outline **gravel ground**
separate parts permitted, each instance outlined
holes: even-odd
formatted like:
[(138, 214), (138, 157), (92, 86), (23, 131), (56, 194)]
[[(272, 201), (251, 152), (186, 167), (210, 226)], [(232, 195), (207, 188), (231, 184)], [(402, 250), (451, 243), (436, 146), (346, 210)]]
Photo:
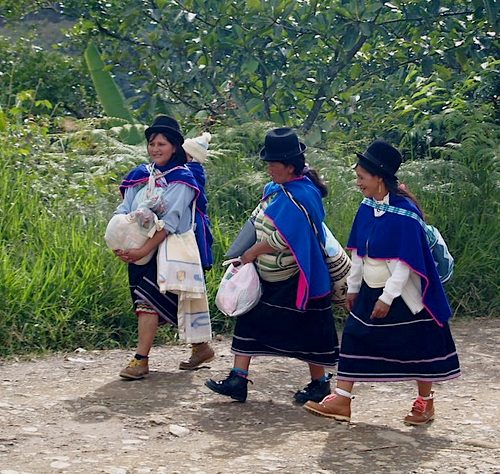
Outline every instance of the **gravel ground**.
[(311, 415), (291, 402), (293, 393), (308, 382), (306, 365), (297, 361), (268, 358), (256, 358), (251, 368), (249, 398), (243, 405), (210, 392), (203, 384), (206, 378), (224, 378), (231, 365), (230, 340), (222, 337), (214, 343), (218, 357), (207, 367), (194, 372), (177, 371), (178, 362), (189, 354), (189, 347), (178, 345), (155, 347), (152, 353), (150, 378), (128, 383), (116, 376), (132, 354), (128, 351), (78, 351), (24, 361), (0, 361), (0, 474), (79, 473), (136, 474), (171, 473), (416, 473), (500, 473), (500, 374), (499, 370), (500, 318), (469, 321), (456, 319), (452, 325), (463, 369), (462, 378), (435, 386), (436, 419), (432, 424), (417, 428), (405, 426), (401, 421), (411, 405), (415, 390), (412, 383), (360, 384), (356, 385), (351, 424), (343, 424)]

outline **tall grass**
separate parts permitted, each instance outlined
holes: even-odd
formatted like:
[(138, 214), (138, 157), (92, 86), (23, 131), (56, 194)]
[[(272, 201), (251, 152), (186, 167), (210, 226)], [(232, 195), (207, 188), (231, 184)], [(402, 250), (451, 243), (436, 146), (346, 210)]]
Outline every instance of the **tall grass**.
[(29, 175), (21, 169), (14, 173), (8, 171), (9, 166), (3, 161), (1, 170), (0, 193), (0, 203), (3, 217), (0, 224), (0, 250), (1, 254), (0, 289), (0, 345), (4, 354), (31, 351), (55, 350), (63, 348), (90, 347), (108, 347), (130, 341), (134, 328), (125, 286), (121, 283), (126, 279), (124, 269), (116, 266), (113, 259), (102, 245), (101, 226), (80, 216), (48, 208), (41, 195), (31, 189)]

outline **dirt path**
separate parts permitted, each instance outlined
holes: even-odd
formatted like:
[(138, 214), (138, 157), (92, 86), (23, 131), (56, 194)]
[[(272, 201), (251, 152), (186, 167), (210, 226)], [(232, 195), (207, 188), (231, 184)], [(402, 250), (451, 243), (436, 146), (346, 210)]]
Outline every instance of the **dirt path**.
[(216, 342), (218, 357), (208, 368), (192, 372), (177, 371), (178, 362), (190, 352), (186, 346), (158, 347), (152, 352), (152, 375), (143, 381), (129, 382), (118, 379), (117, 374), (131, 354), (122, 350), (82, 352), (48, 357), (24, 362), (0, 361), (0, 474), (79, 473), (137, 474), (184, 473), (435, 473), (500, 473), (500, 377), (499, 368), (500, 318), (495, 320), (455, 321), (453, 327), (464, 374), (460, 379), (436, 386), (437, 419), (428, 427), (410, 428), (400, 422), (412, 402), (413, 386), (409, 383), (357, 385), (352, 423), (347, 425), (312, 416), (290, 402), (293, 392), (307, 383), (306, 367), (301, 362), (267, 358), (255, 359), (251, 373), (252, 380), (247, 403), (240, 404), (214, 394), (202, 385), (207, 377), (225, 377), (231, 364), (228, 339)]

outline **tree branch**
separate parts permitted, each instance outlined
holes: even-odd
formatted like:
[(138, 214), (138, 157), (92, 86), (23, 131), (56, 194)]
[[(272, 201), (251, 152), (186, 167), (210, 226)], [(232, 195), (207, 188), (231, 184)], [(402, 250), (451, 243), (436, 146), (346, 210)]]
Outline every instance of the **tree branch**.
[(193, 103), (189, 101), (175, 91), (168, 80), (157, 79), (158, 86), (169, 91), (169, 92), (178, 102), (183, 104), (193, 110), (199, 111), (205, 109), (209, 110), (211, 114), (215, 114), (216, 112), (211, 106), (207, 104), (201, 108)]
[(145, 47), (150, 49), (159, 51), (160, 49), (151, 44), (141, 42), (132, 38), (125, 36), (120, 35), (111, 31), (105, 27), (96, 19), (94, 19), (96, 26), (101, 33), (108, 36), (119, 40), (125, 42), (132, 44), (136, 46)]
[[(381, 22), (376, 24), (376, 26), (380, 26), (394, 23), (409, 22), (418, 22), (427, 20), (423, 17), (419, 17), (415, 18), (406, 18), (394, 19)], [(469, 15), (475, 12), (467, 10), (460, 12), (446, 12), (433, 17), (434, 20), (436, 20), (443, 17)]]
[(345, 58), (341, 61), (332, 61), (328, 70), (327, 77), (318, 90), (315, 97), (313, 106), (311, 110), (303, 123), (300, 127), (305, 133), (309, 131), (316, 120), (326, 99), (327, 93), (331, 82), (339, 73), (342, 70), (351, 62), (353, 57), (361, 48), (368, 38), (367, 36), (362, 35), (352, 49), (346, 53)]

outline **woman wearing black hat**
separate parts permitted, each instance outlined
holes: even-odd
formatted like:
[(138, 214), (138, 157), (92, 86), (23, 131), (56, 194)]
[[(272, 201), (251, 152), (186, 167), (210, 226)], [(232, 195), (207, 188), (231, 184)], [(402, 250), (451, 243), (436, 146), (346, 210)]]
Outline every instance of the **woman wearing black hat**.
[[(162, 191), (155, 197), (160, 199), (155, 206), (155, 212), (164, 224), (163, 229), (157, 231), (141, 248), (115, 251), (116, 255), (128, 264), (128, 271), (131, 295), (138, 320), (138, 345), (136, 355), (120, 373), (121, 377), (134, 380), (143, 378), (149, 373), (148, 357), (159, 325), (167, 323), (177, 325), (177, 296), (171, 293), (161, 293), (157, 285), (157, 265), (155, 256), (144, 265), (134, 264), (152, 252), (154, 252), (169, 233), (184, 233), (191, 228), (192, 212), (191, 207), (199, 192), (194, 177), (185, 165), (186, 156), (182, 146), (184, 140), (176, 119), (160, 114), (145, 131), (147, 142), (147, 150), (151, 160), (150, 165), (142, 164), (135, 168), (125, 177), (120, 186), (123, 201), (116, 210), (115, 214), (128, 214), (134, 211), (148, 198), (146, 190), (152, 179), (154, 189)], [(214, 353), (208, 342), (211, 338), (209, 318), (206, 341), (193, 344), (193, 352), (189, 361), (181, 362), (180, 369), (192, 369), (214, 358)]]
[(247, 399), (248, 370), (252, 356), (271, 355), (295, 358), (308, 363), (312, 380), (304, 389), (297, 392), (294, 397), (295, 401), (302, 404), (309, 400), (319, 401), (330, 392), (330, 374), (325, 374), (325, 367), (335, 367), (338, 357), (338, 341), (331, 310), (330, 278), (319, 241), (305, 213), (291, 198), (303, 206), (319, 230), (325, 216), (322, 200), (328, 191), (314, 171), (305, 166), (305, 145), (299, 142), (297, 135), (290, 128), (277, 128), (268, 133), (260, 156), (267, 164), (267, 170), (273, 181), (265, 186), (262, 200), (254, 211), (257, 242), (241, 256), (241, 263), (255, 262), (263, 287), (263, 296), (255, 308), (237, 318), (232, 344), (232, 351), (235, 355), (234, 366), (227, 378), (221, 381), (208, 380), (206, 384), (211, 390), (241, 402)]
[(358, 162), (356, 166), (357, 184), (365, 197), (356, 215), (347, 245), (352, 250), (352, 265), (348, 283), (347, 307), (350, 313), (343, 331), (335, 393), (318, 403), (309, 402), (303, 407), (312, 413), (342, 421), (350, 421), (352, 389), (354, 382), (400, 381), (413, 380), (417, 382), (418, 394), (410, 411), (403, 420), (408, 425), (419, 425), (427, 423), (434, 418), (432, 383), (457, 378), (460, 374), (458, 357), (447, 321), (451, 316), (451, 311), (428, 244), (423, 226), (414, 216), (423, 217), (420, 207), (413, 195), (399, 186), (396, 174), (402, 161), (399, 151), (384, 141), (374, 141), (363, 154), (358, 153)]

